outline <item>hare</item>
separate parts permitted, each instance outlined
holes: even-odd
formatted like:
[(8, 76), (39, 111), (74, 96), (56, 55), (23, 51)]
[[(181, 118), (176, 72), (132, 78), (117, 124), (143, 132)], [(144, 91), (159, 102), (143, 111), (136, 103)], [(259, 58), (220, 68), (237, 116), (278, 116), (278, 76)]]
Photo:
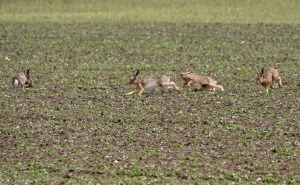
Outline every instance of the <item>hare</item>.
[(25, 73), (25, 71), (23, 72), (19, 72), (14, 74), (12, 78), (12, 83), (14, 87), (22, 87), (24, 89), (26, 85), (29, 87), (33, 86), (32, 85), (32, 82), (30, 78), (29, 69), (27, 69)]
[[(151, 77), (142, 78), (138, 78), (138, 76), (140, 72), (138, 69), (132, 78), (131, 76), (130, 83), (131, 85), (135, 85), (138, 91), (139, 91), (138, 95), (141, 96), (144, 91), (154, 89), (159, 86), (165, 91), (166, 90), (174, 88), (179, 92), (180, 92), (180, 88), (172, 81), (171, 81), (169, 77), (165, 75), (159, 78)], [(130, 95), (132, 94), (137, 90), (133, 90), (133, 91), (127, 93), (124, 95)]]
[(186, 86), (186, 85), (190, 87), (192, 85), (199, 85), (204, 89), (211, 89), (211, 88), (215, 91), (216, 88), (221, 89), (219, 90), (224, 91), (224, 89), (221, 85), (217, 85), (217, 82), (215, 80), (208, 76), (202, 76), (194, 74), (190, 72), (182, 72), (184, 73), (180, 73), (181, 78), (185, 81), (184, 86)]
[(259, 69), (255, 69), (257, 70), (257, 76), (256, 81), (257, 79), (257, 84), (259, 84), (265, 87), (266, 89), (267, 94), (270, 86), (273, 90), (274, 89), (273, 84), (276, 80), (277, 81), (280, 88), (282, 87), (282, 81), (280, 76), (279, 75), (279, 71), (277, 69), (270, 67), (266, 69), (264, 68), (263, 67), (260, 73), (258, 70)]

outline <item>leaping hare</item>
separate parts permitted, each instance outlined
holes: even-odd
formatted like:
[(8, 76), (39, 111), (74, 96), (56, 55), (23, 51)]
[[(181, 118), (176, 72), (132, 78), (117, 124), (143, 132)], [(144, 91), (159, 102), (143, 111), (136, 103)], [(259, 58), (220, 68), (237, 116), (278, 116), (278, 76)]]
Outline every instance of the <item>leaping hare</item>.
[(27, 84), (28, 87), (32, 87), (32, 82), (30, 78), (29, 69), (27, 69), (25, 73), (25, 71), (23, 72), (19, 72), (14, 74), (12, 78), (12, 83), (14, 87), (22, 87), (24, 89)]
[(213, 89), (215, 91), (216, 88), (221, 89), (219, 90), (224, 91), (224, 89), (221, 85), (217, 85), (217, 82), (215, 80), (208, 76), (202, 76), (194, 74), (191, 72), (182, 72), (184, 73), (180, 73), (181, 78), (185, 81), (184, 86), (186, 86), (186, 85), (190, 87), (192, 85), (199, 85), (204, 89)]
[(268, 93), (268, 90), (270, 86), (273, 90), (274, 89), (273, 84), (276, 80), (277, 81), (280, 88), (282, 87), (282, 81), (280, 76), (279, 75), (279, 71), (277, 69), (270, 67), (266, 69), (264, 68), (263, 67), (260, 73), (258, 70), (259, 69), (255, 69), (257, 70), (257, 76), (256, 81), (257, 79), (257, 84), (259, 84), (266, 88), (266, 92)]
[(132, 78), (131, 76), (130, 83), (131, 85), (135, 85), (136, 86), (136, 90), (134, 90), (125, 94), (126, 95), (130, 95), (134, 93), (137, 89), (139, 91), (138, 95), (141, 96), (141, 95), (145, 90), (149, 90), (157, 88), (158, 86), (162, 88), (164, 90), (166, 90), (174, 88), (179, 92), (180, 92), (180, 90), (173, 81), (171, 81), (169, 77), (164, 75), (164, 76), (157, 78), (154, 77), (138, 78), (138, 76), (140, 72), (138, 69)]

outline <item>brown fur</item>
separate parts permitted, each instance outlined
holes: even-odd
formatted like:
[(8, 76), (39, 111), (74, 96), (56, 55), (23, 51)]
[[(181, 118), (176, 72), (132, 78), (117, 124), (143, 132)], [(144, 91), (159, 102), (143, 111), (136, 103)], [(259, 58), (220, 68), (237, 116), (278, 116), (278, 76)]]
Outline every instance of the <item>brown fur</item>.
[[(179, 92), (180, 90), (173, 81), (172, 82), (168, 76), (163, 76), (159, 78), (150, 77), (142, 78), (138, 78), (138, 71), (137, 74), (130, 78), (130, 84), (136, 86), (136, 88), (139, 92), (138, 95), (140, 96), (145, 90), (150, 89), (154, 89), (159, 86), (160, 87), (163, 89), (170, 89), (174, 88)], [(135, 90), (125, 94), (125, 95), (129, 95), (133, 94), (136, 90)]]
[(274, 68), (270, 67), (270, 68), (265, 69), (263, 68), (260, 74), (258, 70), (257, 71), (257, 83), (261, 85), (266, 88), (266, 92), (268, 93), (268, 89), (270, 88), (274, 89), (274, 87), (273, 85), (275, 81), (277, 81), (280, 88), (282, 87), (282, 81), (278, 70)]
[[(29, 75), (29, 70), (28, 69), (26, 73), (25, 71), (23, 72), (18, 72), (13, 75), (12, 79), (12, 83), (14, 87), (22, 87), (24, 89), (26, 85), (30, 87), (32, 86), (32, 82)], [(15, 80), (19, 81), (18, 82), (18, 84), (19, 85), (15, 86)]]
[(217, 82), (215, 80), (208, 76), (202, 76), (198, 75), (188, 72), (184, 72), (180, 74), (181, 77), (184, 81), (184, 86), (190, 86), (194, 84), (198, 84), (204, 89), (211, 89), (211, 88), (215, 91), (216, 88), (221, 89), (219, 90), (224, 91), (224, 89), (221, 85), (217, 85)]

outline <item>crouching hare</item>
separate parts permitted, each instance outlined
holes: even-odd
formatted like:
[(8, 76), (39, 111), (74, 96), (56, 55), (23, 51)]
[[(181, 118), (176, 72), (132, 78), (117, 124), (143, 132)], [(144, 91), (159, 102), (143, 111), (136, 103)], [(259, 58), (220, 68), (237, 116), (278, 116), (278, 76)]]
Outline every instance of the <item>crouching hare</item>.
[(277, 69), (270, 67), (266, 69), (264, 68), (263, 67), (260, 73), (258, 70), (259, 69), (255, 69), (257, 70), (257, 76), (256, 81), (257, 79), (257, 84), (259, 84), (266, 88), (266, 92), (268, 93), (268, 90), (269, 88), (274, 89), (274, 87), (273, 85), (275, 81), (277, 81), (280, 88), (282, 87), (282, 81), (280, 76), (279, 75), (279, 71)]
[(23, 72), (19, 72), (14, 74), (12, 78), (12, 83), (14, 87), (22, 87), (24, 89), (27, 84), (28, 87), (32, 87), (32, 82), (30, 78), (29, 69), (27, 69), (25, 73), (25, 71)]
[(130, 95), (134, 93), (137, 89), (139, 91), (138, 95), (141, 96), (144, 91), (147, 90), (153, 90), (159, 86), (160, 87), (165, 91), (166, 90), (174, 88), (179, 92), (180, 92), (180, 90), (178, 86), (172, 81), (171, 81), (169, 77), (164, 75), (164, 76), (157, 78), (154, 77), (138, 78), (138, 76), (140, 72), (138, 69), (132, 78), (131, 76), (130, 83), (130, 84), (136, 86), (136, 90), (127, 93), (124, 95)]
[(191, 72), (184, 72), (179, 74), (184, 81), (184, 86), (189, 86), (189, 88), (192, 84), (193, 86), (196, 85), (200, 86), (204, 89), (213, 89), (215, 91), (216, 88), (221, 89), (219, 90), (224, 91), (224, 89), (221, 85), (217, 85), (217, 82), (215, 80), (208, 76), (202, 76), (194, 74)]

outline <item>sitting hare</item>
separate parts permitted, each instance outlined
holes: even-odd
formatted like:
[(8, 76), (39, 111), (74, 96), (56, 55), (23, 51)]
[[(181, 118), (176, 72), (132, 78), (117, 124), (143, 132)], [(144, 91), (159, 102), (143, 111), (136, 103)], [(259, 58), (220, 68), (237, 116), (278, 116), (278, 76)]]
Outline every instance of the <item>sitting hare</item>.
[(213, 79), (210, 77), (206, 76), (202, 76), (194, 74), (190, 72), (182, 72), (184, 73), (180, 73), (181, 78), (185, 81), (184, 86), (188, 85), (186, 86), (196, 85), (200, 86), (204, 89), (213, 89), (215, 91), (216, 88), (221, 89), (219, 90), (224, 91), (224, 89), (221, 85), (217, 85), (217, 82)]
[[(149, 90), (154, 89), (159, 86), (164, 90), (175, 88), (179, 93), (180, 90), (173, 81), (171, 81), (169, 77), (165, 75), (159, 78), (150, 77), (142, 78), (138, 78), (138, 76), (140, 72), (138, 69), (132, 78), (131, 76), (130, 83), (131, 85), (135, 85), (138, 91), (139, 91), (138, 95), (141, 95), (145, 90)], [(129, 95), (133, 94), (136, 90), (135, 90), (125, 94), (125, 95)]]
[(32, 87), (32, 81), (30, 79), (29, 69), (27, 69), (27, 71), (15, 73), (12, 78), (12, 83), (14, 87), (22, 87), (24, 90), (26, 84), (28, 87)]
[(270, 86), (273, 90), (274, 89), (273, 84), (276, 80), (277, 81), (280, 88), (282, 87), (282, 81), (280, 76), (279, 75), (279, 71), (277, 69), (270, 67), (266, 69), (262, 68), (261, 72), (258, 71), (258, 69), (256, 69), (257, 71), (257, 76), (256, 81), (257, 79), (257, 84), (259, 84), (265, 87), (266, 89), (267, 94)]

